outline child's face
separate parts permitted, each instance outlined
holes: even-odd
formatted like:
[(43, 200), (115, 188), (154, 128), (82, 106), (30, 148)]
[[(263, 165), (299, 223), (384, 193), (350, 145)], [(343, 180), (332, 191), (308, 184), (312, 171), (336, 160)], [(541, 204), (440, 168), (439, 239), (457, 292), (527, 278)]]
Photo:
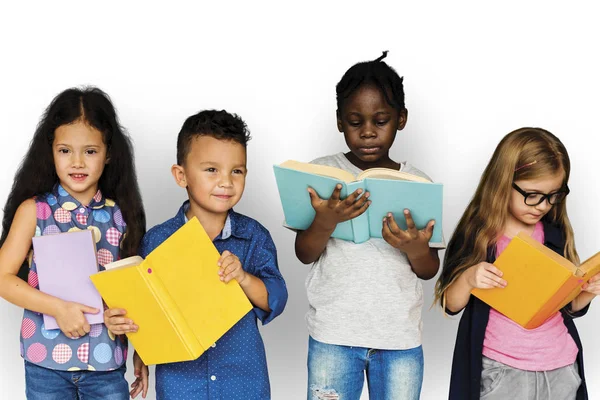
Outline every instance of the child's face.
[[(547, 199), (538, 205), (532, 206), (525, 204), (523, 195), (513, 188), (511, 194), (509, 205), (509, 217), (522, 226), (533, 226), (539, 221), (551, 210), (553, 206), (549, 204)], [(535, 179), (514, 181), (514, 183), (525, 192), (535, 192), (547, 194), (557, 191), (563, 187), (564, 177), (564, 171), (559, 173)]]
[(70, 124), (60, 126), (56, 129), (52, 146), (54, 164), (60, 183), (67, 192), (81, 203), (87, 206), (98, 189), (98, 183), (107, 162), (107, 149), (101, 132), (81, 120)]
[(192, 139), (191, 145), (183, 166), (174, 166), (175, 169), (180, 167), (181, 181), (173, 170), (179, 185), (187, 188), (192, 212), (197, 213), (206, 213), (216, 215), (226, 214), (240, 199), (245, 188), (246, 168), (246, 150), (244, 146), (232, 140), (220, 140), (210, 136), (198, 136)]
[(375, 163), (383, 157), (387, 159), (389, 150), (393, 143), (397, 131), (403, 129), (406, 122), (406, 109), (399, 113), (395, 108), (388, 104), (382, 92), (376, 86), (366, 85), (358, 88), (344, 103), (342, 109), (338, 111), (338, 117), (337, 122), (339, 131), (344, 133), (346, 142), (352, 153), (364, 163)]

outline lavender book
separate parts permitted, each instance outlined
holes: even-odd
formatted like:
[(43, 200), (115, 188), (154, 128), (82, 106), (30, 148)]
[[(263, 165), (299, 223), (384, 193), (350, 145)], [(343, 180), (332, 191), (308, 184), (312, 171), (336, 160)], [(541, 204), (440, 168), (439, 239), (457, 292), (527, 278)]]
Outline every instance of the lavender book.
[[(89, 324), (103, 323), (103, 307), (102, 298), (88, 276), (98, 272), (98, 268), (95, 243), (92, 230), (80, 231), (41, 236), (37, 236), (32, 239), (40, 291), (64, 300), (80, 303), (101, 310), (96, 314), (85, 314)], [(48, 315), (43, 315), (45, 330), (59, 329), (55, 319)]]

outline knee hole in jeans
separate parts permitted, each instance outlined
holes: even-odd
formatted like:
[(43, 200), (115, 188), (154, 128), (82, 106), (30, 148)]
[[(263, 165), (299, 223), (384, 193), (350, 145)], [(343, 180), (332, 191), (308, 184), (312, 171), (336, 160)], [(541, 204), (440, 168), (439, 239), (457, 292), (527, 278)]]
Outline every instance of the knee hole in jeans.
[(339, 396), (335, 389), (326, 389), (318, 387), (314, 385), (311, 388), (312, 396), (313, 394), (313, 399), (318, 400), (339, 400)]

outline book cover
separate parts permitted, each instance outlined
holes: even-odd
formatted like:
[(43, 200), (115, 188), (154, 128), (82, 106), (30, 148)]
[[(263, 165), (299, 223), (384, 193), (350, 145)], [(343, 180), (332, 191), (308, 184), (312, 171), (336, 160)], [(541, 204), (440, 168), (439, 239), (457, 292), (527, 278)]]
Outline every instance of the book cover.
[(584, 262), (578, 267), (566, 259), (524, 233), (518, 233), (510, 242), (493, 264), (503, 272), (503, 277), (507, 282), (507, 286), (503, 288), (483, 289), (473, 289), (472, 294), (526, 329), (532, 329), (540, 326), (551, 316), (573, 300), (581, 291), (583, 284), (600, 271), (600, 252)]
[[(98, 272), (98, 268), (95, 243), (92, 231), (87, 230), (40, 236), (32, 238), (34, 253), (40, 291), (64, 300), (83, 304), (100, 310), (97, 314), (84, 314), (89, 324), (103, 323), (103, 307), (102, 298), (88, 276)], [(54, 317), (47, 315), (43, 315), (45, 329), (50, 330), (59, 328)]]
[(382, 219), (390, 211), (400, 227), (406, 230), (406, 223), (403, 212), (404, 209), (409, 209), (418, 229), (423, 229), (431, 219), (436, 221), (430, 244), (443, 243), (442, 232), (443, 184), (433, 183), (421, 177), (397, 171), (382, 169), (367, 170), (357, 177), (338, 168), (295, 162), (274, 165), (274, 171), (285, 218), (285, 225), (293, 229), (304, 230), (310, 226), (315, 215), (307, 189), (311, 186), (321, 198), (328, 199), (338, 183), (342, 184), (341, 198), (345, 198), (359, 188), (370, 193), (371, 204), (365, 213), (351, 220), (338, 224), (331, 237), (362, 243), (373, 237), (382, 238)]
[(131, 257), (106, 266), (108, 270), (95, 274), (91, 278), (110, 308), (126, 308), (127, 314), (139, 327), (138, 332), (127, 335), (143, 361), (148, 365), (192, 360), (196, 359), (251, 310), (252, 306), (239, 284), (234, 280), (226, 284), (219, 280), (217, 261), (221, 256), (197, 219), (193, 218), (160, 245), (143, 260), (139, 257)]

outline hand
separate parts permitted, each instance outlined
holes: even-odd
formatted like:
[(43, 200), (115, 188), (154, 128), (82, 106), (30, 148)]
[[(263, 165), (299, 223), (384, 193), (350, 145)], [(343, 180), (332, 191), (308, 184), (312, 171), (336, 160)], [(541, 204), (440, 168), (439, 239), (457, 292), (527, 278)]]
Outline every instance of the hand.
[(77, 339), (85, 335), (90, 332), (90, 326), (84, 314), (85, 313), (96, 314), (100, 311), (95, 308), (73, 302), (63, 302), (54, 316), (61, 331), (68, 337), (73, 339)]
[(235, 279), (238, 283), (238, 284), (242, 284), (246, 277), (246, 273), (243, 269), (240, 261), (238, 257), (230, 252), (226, 250), (222, 254), (217, 264), (220, 268), (218, 272), (221, 281), (228, 283), (231, 279)]
[(477, 288), (481, 289), (500, 288), (504, 288), (507, 284), (506, 280), (501, 278), (503, 274), (497, 267), (492, 264), (485, 262), (481, 262), (471, 267), (464, 272), (467, 283), (472, 289)]
[(148, 367), (143, 362), (136, 351), (133, 356), (134, 374), (136, 379), (131, 385), (132, 391), (131, 389), (130, 394), (131, 398), (135, 398), (141, 391), (142, 395), (142, 398), (146, 398), (147, 393), (148, 389), (148, 384), (149, 372)]
[(424, 229), (418, 230), (416, 227), (409, 210), (405, 208), (404, 215), (406, 220), (407, 230), (405, 231), (398, 226), (393, 216), (390, 212), (383, 220), (382, 236), (384, 240), (392, 246), (413, 257), (427, 254), (430, 252), (429, 247), (429, 241), (433, 234), (433, 230), (435, 221), (430, 221)]
[(343, 200), (340, 199), (342, 184), (337, 184), (330, 198), (326, 200), (320, 198), (314, 189), (308, 188), (311, 204), (316, 213), (316, 217), (326, 229), (334, 229), (337, 224), (354, 218), (364, 213), (371, 203), (368, 199), (370, 194), (367, 192), (359, 198), (363, 191), (362, 189), (358, 189)]
[(600, 295), (600, 273), (598, 273), (590, 278), (589, 281), (582, 286), (582, 290), (590, 293), (596, 295)]
[(104, 323), (106, 326), (113, 334), (118, 335), (135, 332), (137, 332), (139, 328), (131, 319), (125, 317), (127, 311), (123, 309), (112, 308), (105, 310), (104, 315)]

